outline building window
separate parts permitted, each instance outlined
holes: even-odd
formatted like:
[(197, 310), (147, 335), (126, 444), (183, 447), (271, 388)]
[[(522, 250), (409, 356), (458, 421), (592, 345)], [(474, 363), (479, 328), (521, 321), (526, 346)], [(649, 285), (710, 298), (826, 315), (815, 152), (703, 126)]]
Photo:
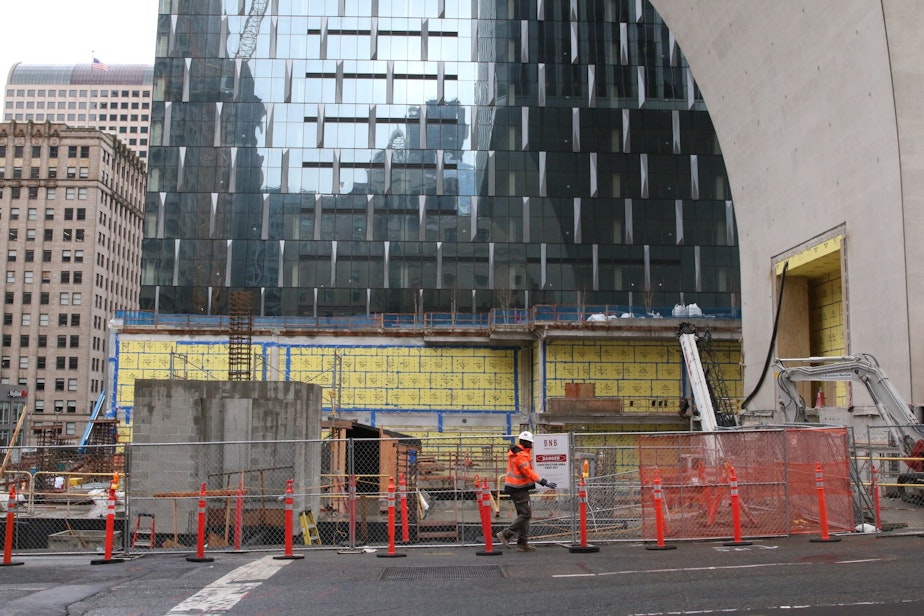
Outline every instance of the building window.
[(70, 391), (77, 391), (77, 379), (72, 378), (67, 380), (67, 390)]
[(23, 370), (27, 370), (29, 366), (29, 357), (27, 356), (20, 356), (19, 359), (19, 368)]
[(68, 369), (70, 370), (74, 370), (78, 369), (79, 363), (78, 358), (76, 357), (69, 357), (68, 360)]
[[(43, 400), (33, 400), (33, 413), (44, 413), (45, 404)], [(42, 387), (44, 390), (44, 382), (42, 382)], [(36, 385), (36, 389), (38, 392), (38, 385)]]

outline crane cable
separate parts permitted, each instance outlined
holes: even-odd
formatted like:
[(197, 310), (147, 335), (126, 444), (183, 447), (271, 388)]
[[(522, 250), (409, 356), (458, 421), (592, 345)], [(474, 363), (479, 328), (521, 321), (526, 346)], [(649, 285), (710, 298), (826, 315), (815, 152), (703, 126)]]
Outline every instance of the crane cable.
[(788, 270), (788, 260), (784, 265), (781, 275), (778, 300), (770, 342), (764, 366), (761, 374), (755, 387), (742, 403), (742, 409), (746, 409), (748, 404), (761, 388), (771, 363), (773, 352), (778, 330), (778, 325), (782, 302), (787, 270)]

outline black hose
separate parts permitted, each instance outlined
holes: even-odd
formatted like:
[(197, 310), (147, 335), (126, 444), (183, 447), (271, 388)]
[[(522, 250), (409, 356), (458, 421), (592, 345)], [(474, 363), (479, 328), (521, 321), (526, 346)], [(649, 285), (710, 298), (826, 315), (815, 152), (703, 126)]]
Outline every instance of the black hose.
[(746, 397), (742, 404), (742, 409), (746, 409), (747, 406), (760, 389), (768, 372), (772, 358), (778, 329), (778, 324), (780, 315), (786, 276), (788, 268), (788, 260), (784, 265), (781, 275), (778, 299), (771, 338), (763, 370), (755, 387), (751, 393)]

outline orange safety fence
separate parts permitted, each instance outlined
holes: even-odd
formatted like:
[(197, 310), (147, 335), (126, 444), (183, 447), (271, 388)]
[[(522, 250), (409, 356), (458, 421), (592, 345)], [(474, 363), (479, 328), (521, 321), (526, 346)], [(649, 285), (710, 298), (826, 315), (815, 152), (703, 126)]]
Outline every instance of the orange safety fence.
[(714, 433), (679, 433), (640, 436), (637, 443), (641, 486), (642, 539), (653, 540), (656, 533), (652, 482), (655, 469), (659, 471), (662, 484), (665, 534), (674, 539), (703, 539), (734, 536), (729, 473), (733, 465), (737, 477), (742, 531), (743, 536), (757, 537), (820, 532), (819, 501), (815, 472), (816, 464), (822, 467), (829, 529), (833, 532), (853, 530), (852, 499), (848, 464), (849, 454), (846, 428), (794, 428), (777, 431), (740, 430)]

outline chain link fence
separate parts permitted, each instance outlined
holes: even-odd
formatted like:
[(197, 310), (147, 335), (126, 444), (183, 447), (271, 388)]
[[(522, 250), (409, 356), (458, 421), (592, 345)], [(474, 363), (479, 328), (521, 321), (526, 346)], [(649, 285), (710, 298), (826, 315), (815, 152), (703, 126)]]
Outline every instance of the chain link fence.
[[(514, 507), (503, 491), (510, 436), (490, 435), (414, 437), (388, 434), (381, 438), (179, 444), (137, 444), (103, 448), (49, 448), (13, 451), (3, 476), (7, 493), (15, 493), (13, 550), (19, 553), (102, 552), (110, 489), (116, 480), (114, 550), (129, 553), (157, 551), (193, 552), (198, 544), (200, 515), (204, 515), (204, 540), (207, 551), (282, 550), (286, 540), (286, 489), (291, 481), (293, 549), (382, 550), (389, 542), (389, 506), (393, 501), (396, 543), (407, 546), (485, 545), (479, 498), (486, 486), (490, 495), (490, 537), (514, 521)], [(898, 478), (885, 451), (889, 438), (870, 431), (868, 443), (883, 441), (883, 450), (863, 442), (851, 458), (849, 432), (842, 428), (790, 428), (709, 433), (578, 433), (568, 435), (564, 477), (556, 490), (537, 490), (532, 499), (531, 541), (576, 545), (581, 531), (580, 490), (586, 491), (585, 528), (589, 542), (652, 541), (656, 537), (655, 478), (661, 487), (665, 536), (673, 540), (733, 538), (732, 479), (737, 481), (743, 537), (768, 537), (820, 532), (818, 470), (822, 474), (830, 532), (850, 532), (869, 515), (871, 467), (879, 464), (883, 486)], [(9, 519), (7, 498), (0, 526), (4, 532)]]

